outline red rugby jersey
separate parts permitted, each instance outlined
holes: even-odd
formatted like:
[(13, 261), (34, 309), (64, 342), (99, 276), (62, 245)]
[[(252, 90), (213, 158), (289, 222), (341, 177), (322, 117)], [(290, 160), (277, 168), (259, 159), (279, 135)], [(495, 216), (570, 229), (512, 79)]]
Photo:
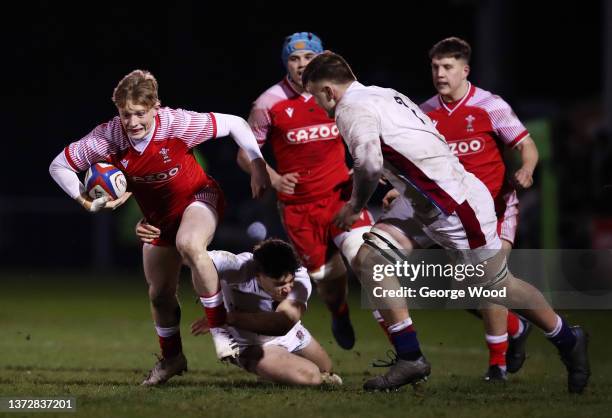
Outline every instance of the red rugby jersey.
[(295, 172), (299, 173), (299, 178), (293, 195), (278, 193), (279, 200), (286, 203), (307, 203), (329, 194), (332, 190), (349, 179), (348, 170), (345, 161), (345, 151), (343, 142), (334, 120), (328, 117), (325, 111), (317, 105), (313, 97), (307, 93), (300, 94), (293, 89), (288, 81), (284, 79), (264, 92), (255, 102), (249, 117), (249, 123), (260, 145), (269, 142), (276, 161), (276, 170), (280, 175)]
[(83, 171), (95, 162), (106, 161), (116, 166), (125, 174), (128, 184), (128, 190), (132, 192), (147, 220), (152, 224), (162, 228), (176, 216), (181, 214), (184, 209), (193, 199), (194, 194), (213, 182), (206, 174), (193, 155), (192, 148), (201, 143), (216, 136), (216, 123), (213, 113), (199, 113), (180, 109), (160, 108), (155, 120), (156, 125), (152, 138), (142, 152), (137, 151), (123, 129), (118, 116), (107, 123), (101, 124), (84, 137), (66, 147), (64, 152), (68, 161), (75, 170)]
[(428, 115), (436, 125), (437, 130), (444, 136), (452, 150), (466, 169), (478, 177), (487, 187), (494, 198), (498, 197), (503, 188), (506, 192), (510, 186), (505, 181), (506, 168), (502, 157), (503, 146), (514, 147), (518, 144), (527, 136), (528, 132), (511, 108), (502, 98), (487, 91), (470, 84), (466, 95), (458, 102), (449, 104), (445, 103), (439, 95), (434, 96), (420, 106)]

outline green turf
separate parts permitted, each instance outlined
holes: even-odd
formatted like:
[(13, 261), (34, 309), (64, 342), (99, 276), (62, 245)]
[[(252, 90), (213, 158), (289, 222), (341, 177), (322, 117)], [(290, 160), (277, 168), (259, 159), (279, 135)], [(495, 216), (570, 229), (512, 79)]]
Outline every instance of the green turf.
[[(414, 311), (413, 316), (424, 351), (433, 365), (432, 377), (418, 395), (410, 388), (392, 394), (367, 394), (361, 391), (362, 381), (380, 370), (368, 367), (372, 360), (383, 355), (388, 347), (385, 339), (368, 311), (358, 309), (358, 294), (353, 295), (352, 317), (357, 329), (358, 343), (352, 352), (343, 351), (332, 343), (327, 314), (314, 296), (304, 323), (332, 356), (337, 372), (344, 378), (345, 386), (335, 390), (292, 388), (261, 383), (242, 370), (216, 362), (210, 337), (193, 337), (188, 334), (189, 323), (201, 313), (187, 279), (182, 281), (184, 349), (189, 361), (189, 372), (160, 388), (144, 388), (137, 385), (155, 361), (157, 343), (149, 313), (144, 281), (139, 275), (120, 277), (33, 274), (25, 277), (2, 273), (0, 282), (0, 397), (35, 397), (68, 396), (77, 398), (78, 413), (74, 414), (61, 413), (56, 416), (119, 417), (309, 417), (314, 416), (387, 417), (477, 417), (494, 415), (508, 417), (560, 417), (609, 416), (612, 404), (612, 363), (609, 356), (611, 311), (567, 311), (571, 322), (583, 324), (591, 334), (592, 384), (582, 397), (566, 394), (565, 372), (553, 348), (535, 331), (530, 338), (526, 366), (505, 385), (491, 385), (480, 381), (486, 365), (486, 354), (480, 323), (464, 311)], [(6, 413), (12, 417), (25, 415)]]

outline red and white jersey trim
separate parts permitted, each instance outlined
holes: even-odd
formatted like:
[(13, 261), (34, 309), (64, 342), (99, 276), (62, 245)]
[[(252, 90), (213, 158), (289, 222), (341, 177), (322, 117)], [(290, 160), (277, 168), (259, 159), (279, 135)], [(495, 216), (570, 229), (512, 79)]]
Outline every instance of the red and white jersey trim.
[(448, 113), (450, 115), (457, 109), (461, 107), (461, 106), (470, 96), (472, 92), (472, 87), (471, 83), (468, 82), (468, 87), (465, 94), (452, 109), (445, 103), (440, 95), (436, 96), (438, 97), (439, 105), (445, 109)]
[(423, 111), (427, 113), (443, 108), (450, 115), (463, 107), (473, 107), (481, 109), (486, 112), (490, 121), (492, 127), (496, 134), (503, 143), (510, 147), (515, 147), (528, 135), (528, 131), (516, 115), (508, 103), (499, 96), (470, 84), (468, 89), (468, 93), (451, 109), (445, 104), (440, 95), (435, 95), (429, 99), (420, 106)]

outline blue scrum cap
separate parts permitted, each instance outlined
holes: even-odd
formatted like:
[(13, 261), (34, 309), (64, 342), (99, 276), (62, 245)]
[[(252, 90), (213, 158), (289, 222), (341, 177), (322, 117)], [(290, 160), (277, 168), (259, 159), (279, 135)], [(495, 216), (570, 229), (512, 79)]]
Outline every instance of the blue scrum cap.
[(321, 39), (311, 32), (297, 32), (285, 38), (282, 49), (282, 60), (284, 65), (286, 66), (290, 55), (296, 51), (303, 50), (308, 50), (318, 54), (323, 52), (323, 47)]

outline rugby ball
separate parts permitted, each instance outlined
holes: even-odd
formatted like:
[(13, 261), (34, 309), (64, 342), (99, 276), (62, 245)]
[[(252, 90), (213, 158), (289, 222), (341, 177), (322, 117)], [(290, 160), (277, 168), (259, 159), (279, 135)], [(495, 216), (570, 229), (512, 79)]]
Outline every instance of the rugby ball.
[(92, 199), (108, 196), (112, 200), (116, 199), (125, 193), (127, 186), (127, 182), (123, 173), (113, 165), (105, 163), (96, 163), (89, 168), (86, 173), (84, 182), (87, 193)]

